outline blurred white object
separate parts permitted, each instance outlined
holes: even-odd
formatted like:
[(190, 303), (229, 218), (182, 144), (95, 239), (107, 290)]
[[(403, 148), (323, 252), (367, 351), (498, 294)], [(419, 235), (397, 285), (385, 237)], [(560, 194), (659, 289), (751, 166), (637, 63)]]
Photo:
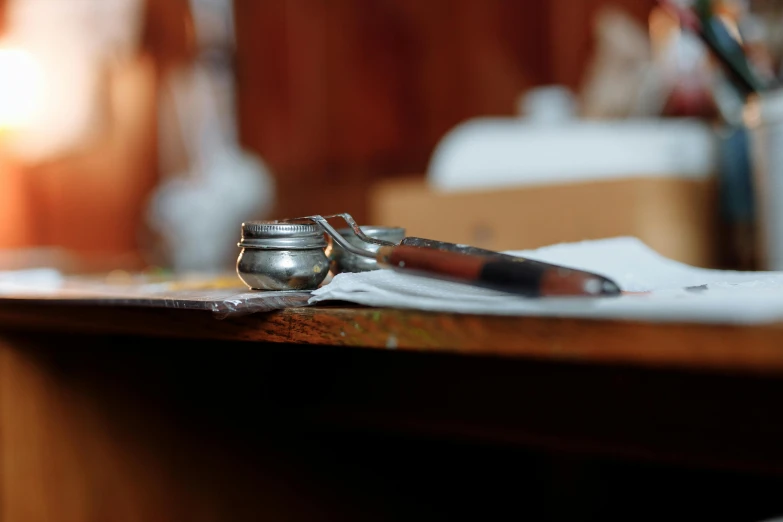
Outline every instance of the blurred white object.
[(64, 280), (59, 271), (53, 269), (44, 268), (40, 269), (35, 269), (8, 271), (0, 271), (0, 295), (17, 295), (22, 294), (26, 295), (43, 294), (49, 293), (62, 287)]
[(165, 178), (151, 200), (148, 217), (149, 225), (163, 237), (165, 261), (177, 271), (221, 271), (235, 262), (241, 222), (263, 217), (271, 205), (274, 192), (273, 179), (261, 159), (241, 149), (237, 141), (233, 73), (226, 65), (233, 42), (231, 3), (226, 0), (192, 0), (191, 5), (197, 31), (197, 38), (207, 59), (175, 73), (169, 78), (167, 95), (162, 99), (159, 130), (161, 171)]
[[(696, 92), (708, 91), (714, 74), (708, 50), (698, 36), (691, 31), (681, 29), (679, 22), (665, 8), (656, 7), (651, 14), (649, 28), (653, 62), (659, 77), (661, 93), (661, 109), (665, 100), (676, 89), (681, 91)], [(676, 2), (686, 9), (690, 9), (687, 2)]]
[(236, 256), (236, 244), (241, 223), (271, 203), (273, 184), (262, 161), (234, 147), (227, 147), (212, 152), (209, 158), (195, 170), (182, 176), (175, 177), (161, 185), (152, 200), (149, 217), (150, 223), (165, 239), (167, 260), (176, 271), (218, 271), (227, 267)]
[(658, 116), (663, 106), (665, 98), (660, 70), (653, 64), (650, 40), (644, 27), (630, 15), (615, 7), (605, 7), (599, 11), (595, 19), (594, 34), (596, 46), (587, 68), (581, 94), (582, 116), (589, 118), (617, 118)]
[(543, 125), (538, 122), (511, 118), (479, 118), (461, 124), (446, 135), (436, 147), (428, 169), (428, 183), (442, 191), (474, 190), (636, 177), (674, 177), (705, 178), (716, 170), (716, 138), (708, 125), (696, 120), (637, 120), (595, 121), (575, 120)]
[(531, 89), (521, 96), (518, 105), (519, 114), (529, 121), (540, 123), (560, 123), (571, 120), (577, 115), (577, 104), (573, 94), (567, 87), (555, 85)]
[(766, 269), (783, 270), (783, 89), (763, 94), (751, 100), (746, 108), (745, 121), (751, 131), (752, 165), (753, 163), (757, 211), (759, 223), (760, 258)]
[[(232, 137), (226, 133), (220, 123), (225, 116), (218, 113), (216, 98), (209, 76), (203, 71), (195, 69), (179, 77), (171, 86), (182, 137), (186, 148), (189, 165), (188, 171), (171, 173), (155, 192), (151, 202), (149, 223), (164, 239), (167, 260), (176, 271), (214, 271), (225, 269), (236, 256), (236, 243), (241, 222), (257, 216), (271, 205), (273, 193), (273, 181), (267, 169), (260, 159), (241, 150)], [(161, 149), (161, 160), (164, 164), (168, 160)]]

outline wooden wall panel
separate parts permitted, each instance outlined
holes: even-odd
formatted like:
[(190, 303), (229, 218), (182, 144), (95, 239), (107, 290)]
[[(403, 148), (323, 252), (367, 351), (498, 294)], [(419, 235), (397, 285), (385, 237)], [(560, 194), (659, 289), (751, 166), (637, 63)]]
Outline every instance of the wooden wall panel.
[(379, 176), (423, 172), (434, 144), (450, 127), (476, 114), (509, 114), (514, 110), (517, 94), (549, 76), (545, 26), (540, 22), (546, 11), (546, 3), (461, 0), (380, 0), (369, 2), (358, 0), (292, 0), (284, 2), (236, 1), (239, 107), (243, 143), (260, 153), (278, 175), (280, 198), (279, 212), (286, 215), (345, 210), (364, 216), (364, 187)]
[(382, 177), (424, 173), (431, 151), (443, 134), (461, 121), (475, 116), (513, 114), (518, 96), (531, 86), (558, 82), (577, 88), (590, 51), (592, 17), (602, 5), (620, 5), (643, 21), (655, 0), (568, 0), (538, 1), (476, 0), (295, 0), (277, 1), (235, 0), (238, 41), (238, 86), (241, 135), (245, 145), (261, 154), (277, 175), (279, 196), (277, 215), (288, 216), (325, 212), (351, 211), (361, 220), (365, 215), (367, 185)]

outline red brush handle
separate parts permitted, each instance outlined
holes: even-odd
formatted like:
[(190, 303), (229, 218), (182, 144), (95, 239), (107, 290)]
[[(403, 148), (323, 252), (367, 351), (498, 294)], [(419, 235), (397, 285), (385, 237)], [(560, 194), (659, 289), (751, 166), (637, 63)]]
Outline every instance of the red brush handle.
[(531, 297), (543, 296), (612, 295), (619, 295), (619, 288), (611, 281), (601, 276), (587, 272), (530, 261), (523, 258), (512, 258), (500, 255), (475, 255), (411, 246), (380, 247), (377, 256), (378, 263), (398, 270), (409, 271), (440, 278), (450, 279)]

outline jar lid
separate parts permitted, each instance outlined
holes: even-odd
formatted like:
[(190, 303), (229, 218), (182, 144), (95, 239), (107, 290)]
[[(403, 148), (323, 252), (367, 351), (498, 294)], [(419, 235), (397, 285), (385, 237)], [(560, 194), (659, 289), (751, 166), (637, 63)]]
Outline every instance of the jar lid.
[(242, 224), (241, 239), (237, 246), (245, 248), (272, 249), (286, 249), (297, 250), (319, 248), (325, 248), (327, 243), (324, 237), (324, 233), (320, 226), (313, 224), (279, 223), (271, 221), (250, 221)]

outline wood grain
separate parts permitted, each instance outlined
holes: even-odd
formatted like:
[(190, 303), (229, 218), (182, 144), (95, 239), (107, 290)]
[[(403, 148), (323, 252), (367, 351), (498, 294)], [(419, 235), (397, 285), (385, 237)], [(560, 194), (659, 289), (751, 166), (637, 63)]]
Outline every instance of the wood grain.
[(782, 374), (783, 368), (783, 324), (752, 326), (672, 324), (551, 318), (484, 316), (354, 307), (308, 307), (218, 320), (207, 312), (159, 309), (73, 306), (2, 301), (0, 305), (0, 328), (22, 331), (51, 331), (92, 333), (133, 334), (148, 336), (359, 347), (367, 349), (392, 349), (579, 362)]
[[(2, 326), (0, 338), (0, 518), (14, 522), (143, 521), (191, 520), (205, 522), (257, 520), (455, 520), (464, 512), (495, 519), (572, 520), (586, 509), (598, 510), (595, 520), (623, 520), (640, 505), (648, 506), (638, 520), (662, 520), (672, 510), (710, 519), (763, 520), (778, 506), (783, 474), (783, 426), (779, 414), (783, 379), (755, 375), (731, 375), (505, 358), (228, 341), (50, 333), (11, 335)], [(572, 516), (551, 517), (553, 505), (568, 504), (577, 490), (598, 503), (580, 503)], [(592, 472), (580, 463), (585, 457), (600, 459)], [(617, 468), (615, 479), (607, 483), (607, 469)], [(565, 474), (552, 477), (553, 466)]]
[[(662, 520), (674, 510), (690, 519), (761, 520), (775, 514), (783, 481), (783, 423), (778, 411), (783, 395), (780, 325), (749, 328), (470, 316), (384, 309), (311, 307), (219, 320), (204, 312), (133, 308), (87, 307), (0, 301), (0, 519), (14, 522), (292, 520), (453, 520), (466, 515), (476, 519), (622, 520), (640, 509), (638, 520)], [(577, 506), (559, 513), (557, 506)]]

